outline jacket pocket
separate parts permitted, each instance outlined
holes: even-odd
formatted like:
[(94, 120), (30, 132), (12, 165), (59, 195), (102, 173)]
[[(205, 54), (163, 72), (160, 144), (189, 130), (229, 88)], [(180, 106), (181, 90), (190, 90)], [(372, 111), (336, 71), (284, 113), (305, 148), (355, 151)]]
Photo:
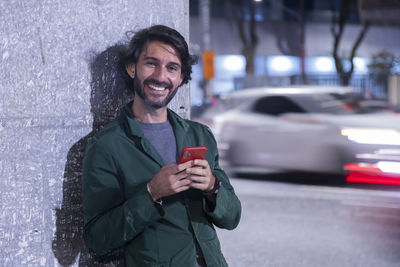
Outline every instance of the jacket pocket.
[(196, 226), (197, 231), (196, 235), (197, 239), (201, 242), (213, 241), (217, 236), (216, 232), (212, 224), (207, 221), (203, 223), (205, 224), (200, 224), (197, 228)]
[(196, 252), (194, 244), (188, 244), (187, 246), (183, 247), (182, 248), (179, 252), (172, 257), (170, 261), (169, 266), (174, 267), (190, 267), (195, 265), (196, 259)]
[(211, 240), (205, 241), (199, 241), (202, 251), (206, 261), (208, 267), (227, 267), (228, 265), (221, 251), (221, 249), (219, 241), (217, 236), (215, 236), (215, 238)]

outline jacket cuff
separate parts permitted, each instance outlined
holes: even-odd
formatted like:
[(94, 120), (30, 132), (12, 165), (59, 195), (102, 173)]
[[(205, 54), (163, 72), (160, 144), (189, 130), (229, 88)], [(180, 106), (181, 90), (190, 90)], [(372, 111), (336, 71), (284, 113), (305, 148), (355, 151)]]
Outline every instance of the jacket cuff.
[(208, 204), (206, 199), (207, 195), (204, 199), (203, 202), (203, 208), (208, 215), (214, 218), (221, 217), (222, 217), (225, 209), (224, 206), (225, 201), (227, 201), (229, 197), (227, 194), (229, 194), (222, 184), (219, 181), (217, 192), (210, 196), (214, 196), (215, 203), (213, 207)]
[(215, 175), (215, 180), (213, 188), (209, 191), (202, 191), (203, 195), (207, 196), (211, 196), (212, 195), (217, 194), (220, 186), (220, 182), (216, 176)]
[(142, 185), (138, 186), (137, 191), (133, 195), (128, 201), (128, 206), (131, 212), (134, 221), (140, 221), (144, 224), (149, 224), (159, 219), (164, 215), (164, 211), (161, 205), (156, 205), (151, 198), (147, 189), (147, 182)]

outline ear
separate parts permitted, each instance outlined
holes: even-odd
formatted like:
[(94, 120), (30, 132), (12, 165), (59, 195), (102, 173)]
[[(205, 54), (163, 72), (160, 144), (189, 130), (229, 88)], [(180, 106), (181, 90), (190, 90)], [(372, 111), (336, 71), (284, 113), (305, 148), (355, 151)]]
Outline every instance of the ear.
[(125, 65), (126, 70), (129, 76), (133, 79), (135, 76), (135, 65), (134, 63), (130, 63), (130, 64)]

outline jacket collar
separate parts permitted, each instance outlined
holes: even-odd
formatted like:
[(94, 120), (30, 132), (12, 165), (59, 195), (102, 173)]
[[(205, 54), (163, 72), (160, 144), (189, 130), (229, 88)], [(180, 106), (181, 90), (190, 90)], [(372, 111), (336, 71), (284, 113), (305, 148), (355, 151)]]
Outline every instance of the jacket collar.
[[(131, 136), (136, 145), (141, 148), (143, 152), (144, 152), (161, 166), (163, 166), (164, 162), (160, 155), (156, 151), (155, 149), (145, 137), (142, 129), (139, 123), (136, 118), (135, 118), (131, 108), (133, 103), (133, 101), (125, 105), (122, 109), (120, 118), (125, 126), (128, 136)], [(186, 146), (190, 145), (187, 138), (187, 132), (189, 128), (189, 125), (186, 121), (173, 111), (169, 109), (167, 109), (168, 114), (167, 115), (169, 121), (174, 131), (177, 147), (178, 153)]]
[[(121, 113), (126, 119), (127, 122), (129, 126), (129, 129), (132, 135), (135, 136), (142, 138), (144, 135), (139, 123), (135, 117), (133, 113), (131, 108), (133, 103), (133, 101), (131, 101), (122, 108)], [(187, 122), (181, 117), (173, 111), (172, 110), (168, 108), (167, 111), (167, 116), (175, 132), (176, 135), (178, 131), (179, 132), (185, 132), (188, 130), (189, 126)]]

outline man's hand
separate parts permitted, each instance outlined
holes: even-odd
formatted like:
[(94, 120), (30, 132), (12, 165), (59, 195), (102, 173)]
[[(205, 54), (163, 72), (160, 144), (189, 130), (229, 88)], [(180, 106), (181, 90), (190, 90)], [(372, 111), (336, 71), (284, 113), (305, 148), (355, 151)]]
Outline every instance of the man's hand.
[(198, 189), (205, 192), (210, 191), (214, 188), (215, 180), (216, 179), (212, 172), (210, 168), (207, 160), (203, 160), (197, 159), (193, 161), (193, 167), (186, 169), (186, 174), (190, 175), (188, 179), (192, 182), (190, 185), (190, 187)]
[(154, 200), (167, 196), (175, 194), (189, 189), (192, 182), (188, 178), (189, 174), (185, 170), (193, 166), (193, 161), (189, 161), (178, 165), (174, 163), (169, 164), (161, 168), (161, 169), (151, 180), (148, 184), (148, 187)]

